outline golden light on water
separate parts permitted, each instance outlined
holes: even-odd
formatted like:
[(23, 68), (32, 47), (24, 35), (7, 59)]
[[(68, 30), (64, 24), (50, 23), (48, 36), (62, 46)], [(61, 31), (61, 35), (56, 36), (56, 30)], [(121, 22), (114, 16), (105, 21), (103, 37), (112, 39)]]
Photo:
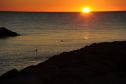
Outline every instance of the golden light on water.
[(84, 7), (82, 11), (84, 13), (90, 13), (91, 12), (91, 8), (89, 7)]

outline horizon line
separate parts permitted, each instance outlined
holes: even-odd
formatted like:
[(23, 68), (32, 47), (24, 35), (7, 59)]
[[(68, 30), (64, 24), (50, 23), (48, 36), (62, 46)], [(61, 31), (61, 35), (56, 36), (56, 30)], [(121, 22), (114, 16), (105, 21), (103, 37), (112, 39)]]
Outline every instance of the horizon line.
[[(24, 13), (22, 12), (27, 13), (81, 13), (81, 11), (0, 11), (1, 12), (19, 12), (22, 13), (20, 12)], [(120, 10), (122, 11), (118, 10), (116, 11), (91, 11), (94, 12), (126, 12), (126, 10)]]

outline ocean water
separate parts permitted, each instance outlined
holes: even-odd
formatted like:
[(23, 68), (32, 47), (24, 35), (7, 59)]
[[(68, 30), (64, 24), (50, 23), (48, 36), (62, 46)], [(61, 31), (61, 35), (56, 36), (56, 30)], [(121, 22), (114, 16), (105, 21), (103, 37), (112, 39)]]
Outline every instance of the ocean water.
[[(126, 40), (126, 12), (106, 12), (86, 14), (78, 13), (18, 13), (10, 12), (12, 13), (6, 12), (0, 12), (0, 26), (3, 27), (3, 26), (8, 28), (9, 29), (18, 33), (22, 35), (20, 36), (7, 38), (5, 39), (0, 39), (0, 75), (11, 69), (15, 68), (20, 70), (21, 69), (30, 65), (34, 65), (46, 60), (47, 59), (52, 56), (56, 54), (58, 54), (62, 52), (67, 52), (69, 51), (78, 49), (95, 42), (104, 42), (119, 41)], [(35, 50), (37, 49), (39, 50), (36, 54)]]

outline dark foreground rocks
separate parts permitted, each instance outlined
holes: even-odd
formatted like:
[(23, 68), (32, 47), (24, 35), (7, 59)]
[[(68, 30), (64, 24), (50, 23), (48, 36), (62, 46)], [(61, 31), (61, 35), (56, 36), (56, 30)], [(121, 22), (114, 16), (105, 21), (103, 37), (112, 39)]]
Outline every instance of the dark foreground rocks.
[(4, 27), (0, 27), (0, 38), (2, 38), (14, 36), (17, 36), (20, 35), (15, 32), (11, 31)]
[(100, 43), (96, 44), (96, 43), (89, 46), (87, 46), (78, 50), (73, 51), (69, 52), (65, 52), (59, 55), (54, 56), (48, 60), (35, 66), (30, 66), (20, 71), (18, 71), (15, 69), (12, 70), (6, 73), (0, 77), (0, 84), (126, 84), (126, 41), (122, 41), (120, 42), (108, 42)]

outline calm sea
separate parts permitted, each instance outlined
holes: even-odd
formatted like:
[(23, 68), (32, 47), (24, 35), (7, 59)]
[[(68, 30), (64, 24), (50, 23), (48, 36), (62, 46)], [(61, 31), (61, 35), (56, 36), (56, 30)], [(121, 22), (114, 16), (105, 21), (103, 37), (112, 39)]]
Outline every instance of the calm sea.
[[(8, 39), (0, 39), (0, 74), (2, 74), (9, 70), (14, 68), (21, 69), (27, 66), (36, 64), (43, 61), (47, 59), (51, 56), (59, 53), (73, 50), (78, 49), (86, 45), (88, 45), (95, 42), (101, 42), (108, 41), (106, 42), (117, 41), (126, 40), (126, 12), (114, 12), (94, 13), (89, 14), (75, 13), (14, 13), (0, 12), (0, 24), (1, 28), (2, 26), (6, 27), (11, 30), (21, 34), (21, 36), (6, 38)], [(39, 50), (36, 54), (35, 50), (37, 49)]]

